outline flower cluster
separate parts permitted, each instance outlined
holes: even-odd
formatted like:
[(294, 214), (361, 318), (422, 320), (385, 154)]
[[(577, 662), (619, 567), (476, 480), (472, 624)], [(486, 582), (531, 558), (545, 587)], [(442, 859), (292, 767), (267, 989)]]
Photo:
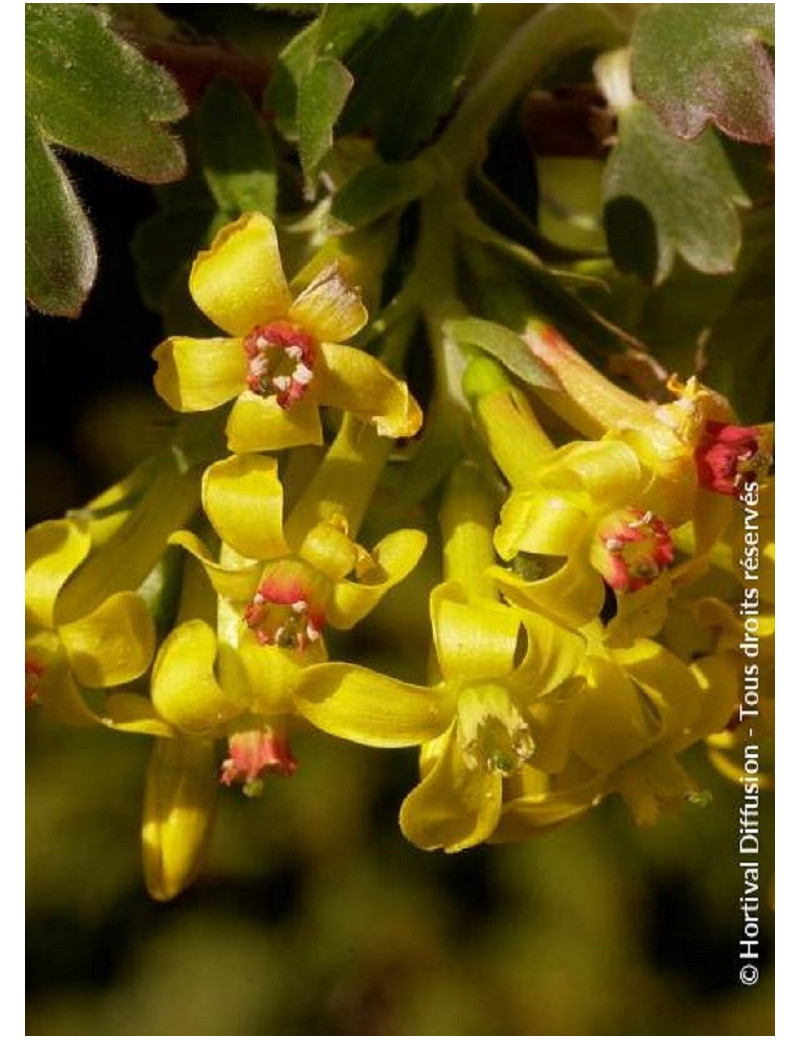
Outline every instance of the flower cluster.
[[(191, 882), (202, 864), (220, 784), (259, 794), (269, 776), (290, 777), (300, 767), (290, 742), (297, 723), (367, 746), (420, 748), (420, 780), (401, 805), (400, 826), (408, 839), (421, 848), (454, 852), (481, 842), (517, 840), (584, 814), (610, 793), (623, 797), (638, 823), (652, 822), (663, 807), (700, 794), (677, 755), (705, 739), (714, 762), (728, 773), (740, 715), (735, 649), (743, 637), (740, 547), (743, 501), (755, 495), (766, 518), (772, 454), (771, 429), (738, 426), (727, 401), (695, 381), (670, 383), (671, 402), (650, 404), (622, 390), (593, 368), (551, 327), (529, 322), (522, 341), (556, 386), (528, 394), (488, 357), (474, 357), (463, 376), (473, 431), (437, 502), (443, 554), (442, 576), (428, 596), (433, 648), (428, 685), (413, 684), (328, 656), (327, 633), (354, 628), (419, 562), (428, 539), (421, 529), (392, 530), (371, 547), (360, 544), (359, 529), (398, 440), (415, 438), (423, 413), (401, 379), (364, 347), (343, 345), (367, 326), (368, 314), (340, 264), (326, 265), (296, 294), (284, 278), (274, 225), (263, 215), (249, 214), (223, 229), (191, 268), (190, 291), (199, 308), (225, 335), (202, 340), (173, 336), (156, 348), (155, 389), (175, 411), (220, 415), (230, 453), (194, 462), (173, 451), (74, 515), (34, 527), (28, 535), (26, 697), (70, 725), (98, 725), (155, 738), (145, 791), (143, 836), (146, 880), (153, 897), (169, 900)], [(774, 543), (762, 529), (761, 654), (770, 646), (768, 572)], [(391, 335), (384, 322), (364, 346)], [(178, 552), (179, 574), (163, 564)]]

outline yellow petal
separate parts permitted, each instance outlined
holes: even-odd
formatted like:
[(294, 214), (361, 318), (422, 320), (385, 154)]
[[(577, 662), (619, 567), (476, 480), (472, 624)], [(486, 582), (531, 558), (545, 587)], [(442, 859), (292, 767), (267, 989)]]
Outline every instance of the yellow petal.
[(332, 264), (321, 271), (301, 294), (296, 298), (289, 311), (289, 319), (299, 324), (319, 341), (338, 343), (348, 340), (358, 332), (367, 322), (368, 314), (361, 300), (360, 290), (349, 285), (337, 264)]
[(291, 302), (291, 298), (282, 267), (274, 225), (265, 215), (250, 212), (223, 228), (216, 236), (209, 250), (200, 253), (192, 266), (189, 283), (190, 293), (199, 307), (215, 325), (233, 336), (245, 336), (256, 326), (286, 317)]
[(256, 562), (237, 568), (230, 568), (214, 561), (208, 550), (199, 538), (189, 531), (177, 531), (169, 539), (170, 544), (181, 546), (193, 555), (201, 564), (213, 588), (218, 595), (235, 603), (243, 603), (251, 600), (257, 588), (262, 569), (261, 562)]
[(109, 695), (106, 699), (100, 721), (109, 728), (125, 732), (167, 738), (173, 737), (175, 733), (171, 726), (159, 717), (149, 699), (138, 694), (123, 691)]
[(543, 487), (511, 494), (501, 512), (501, 521), (495, 531), (494, 543), (498, 553), (506, 561), (520, 552), (559, 556), (567, 556), (575, 552), (587, 530), (588, 518), (585, 510), (580, 508), (564, 493)]
[(691, 668), (701, 691), (702, 697), (694, 727), (696, 734), (704, 736), (724, 730), (732, 717), (739, 719), (739, 685), (742, 680), (742, 662), (738, 651), (706, 655), (691, 664)]
[(502, 801), (502, 777), (498, 772), (467, 768), (458, 744), (457, 725), (453, 723), (444, 742), (441, 755), (414, 790), (404, 800), (400, 812), (400, 827), (406, 838), (416, 846), (428, 850), (441, 848), (448, 852), (457, 852), (486, 840), (493, 832), (500, 817)]
[[(80, 727), (96, 725), (98, 720), (85, 701), (70, 669), (69, 662), (63, 653), (57, 653), (48, 660), (42, 674), (38, 679), (36, 690), (36, 699), (60, 722), (65, 725)], [(26, 654), (31, 651), (34, 661), (38, 659), (34, 640), (26, 645)]]
[(60, 627), (58, 631), (73, 672), (80, 683), (88, 688), (103, 688), (127, 682), (143, 674), (151, 662), (155, 646), (155, 632), (152, 619), (142, 598), (134, 592), (121, 592), (108, 597), (101, 606), (85, 617)]
[(639, 694), (620, 666), (606, 659), (594, 656), (587, 659), (587, 685), (581, 693), (573, 725), (571, 747), (589, 766), (600, 772), (608, 773), (648, 748), (655, 737), (649, 718), (645, 716)]
[(430, 594), (430, 609), (435, 643), (440, 667), (445, 680), (485, 680), (507, 676), (512, 671), (522, 635), (522, 627), (519, 613), (511, 608), (487, 601), (479, 603), (466, 603), (464, 594), (456, 583), (448, 583), (437, 586)]
[(172, 337), (159, 345), (152, 354), (158, 366), (154, 378), (154, 386), (159, 396), (177, 412), (198, 412), (212, 410), (231, 400), (246, 388), (246, 360), (241, 339), (194, 339), (183, 337)]
[(172, 899), (192, 882), (200, 868), (212, 830), (218, 787), (213, 746), (210, 741), (177, 738), (156, 740), (148, 767), (145, 790), (142, 835), (145, 882), (151, 897), (161, 901)]
[(528, 766), (523, 766), (524, 775), (539, 778), (539, 785), (528, 784), (532, 787), (539, 786), (540, 790), (506, 801), (500, 823), (492, 838), (494, 842), (514, 842), (524, 840), (553, 827), (584, 815), (596, 802), (604, 788), (605, 778), (597, 775), (583, 783), (561, 787), (557, 779)]
[(46, 627), (52, 627), (55, 601), (63, 585), (90, 552), (91, 540), (88, 525), (72, 519), (44, 521), (26, 532), (25, 545), (25, 587), (26, 621)]
[(152, 683), (152, 702), (158, 714), (181, 731), (199, 736), (209, 736), (221, 734), (226, 723), (244, 710), (240, 690), (232, 683), (223, 688), (215, 673), (215, 663), (217, 659), (217, 642), (213, 630), (201, 620), (191, 620), (173, 630), (161, 646), (153, 668)]
[(447, 705), (451, 700), (443, 690), (410, 685), (358, 666), (342, 663), (314, 665), (303, 672), (294, 695), (298, 711), (324, 732), (359, 743), (377, 747), (402, 747), (420, 744), (442, 732), (453, 713), (447, 714)]
[(685, 746), (699, 738), (700, 734), (694, 735), (694, 725), (702, 703), (701, 692), (694, 673), (686, 664), (659, 644), (647, 639), (638, 639), (629, 647), (614, 650), (613, 658), (648, 697), (660, 718), (659, 740), (672, 740), (672, 747)]
[(527, 581), (515, 573), (499, 567), (489, 568), (487, 572), (494, 580), (507, 600), (521, 607), (543, 613), (568, 627), (579, 628), (597, 618), (604, 603), (605, 591), (602, 580), (590, 567), (588, 562), (577, 554), (569, 559), (551, 576), (532, 581)]
[(422, 423), (422, 412), (403, 381), (399, 380), (375, 358), (361, 350), (336, 344), (321, 343), (314, 375), (319, 387), (317, 392), (320, 404), (343, 409), (365, 423), (372, 423), (380, 435), (393, 438), (410, 437), (417, 433)]
[(525, 640), (525, 654), (519, 666), (509, 678), (506, 684), (509, 689), (514, 691), (516, 702), (521, 705), (526, 705), (536, 699), (543, 697), (577, 675), (586, 653), (586, 643), (583, 637), (539, 614), (522, 612)]
[(310, 529), (300, 545), (298, 555), (332, 582), (336, 582), (355, 569), (361, 550), (337, 523), (321, 522)]
[(301, 653), (273, 645), (259, 645), (252, 636), (244, 635), (239, 645), (239, 655), (249, 683), (251, 709), (254, 713), (267, 716), (294, 712), (293, 693), (304, 670), (311, 665), (323, 663), (327, 658), (324, 641), (320, 639), (306, 647)]
[(283, 492), (277, 471), (277, 463), (274, 459), (258, 455), (238, 455), (215, 463), (205, 470), (202, 485), (202, 498), (204, 510), (221, 539), (242, 556), (256, 560), (272, 559), (283, 555), (288, 551), (283, 537)]
[(637, 454), (629, 445), (619, 440), (607, 438), (599, 441), (580, 441), (571, 443), (553, 453), (537, 473), (539, 482), (551, 487), (585, 492), (593, 502), (600, 506), (610, 503), (630, 503), (644, 485), (644, 478)]
[(286, 409), (281, 408), (274, 397), (264, 398), (245, 390), (235, 402), (228, 419), (226, 429), (229, 450), (238, 453), (280, 450), (291, 447), (322, 444), (323, 439), (317, 404), (308, 397), (296, 402)]
[(359, 581), (340, 580), (334, 586), (332, 599), (328, 607), (327, 619), (334, 628), (349, 629), (369, 613), (390, 589), (401, 581), (413, 570), (425, 549), (427, 538), (423, 532), (414, 530), (402, 530), (389, 535), (376, 546), (371, 554), (372, 566), (359, 577)]

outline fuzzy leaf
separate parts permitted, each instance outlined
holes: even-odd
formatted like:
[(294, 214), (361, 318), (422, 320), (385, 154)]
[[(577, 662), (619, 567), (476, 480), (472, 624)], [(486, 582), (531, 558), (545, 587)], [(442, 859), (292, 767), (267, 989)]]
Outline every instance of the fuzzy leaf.
[(331, 149), (333, 142), (333, 129), (341, 113), (348, 95), (353, 85), (353, 78), (344, 66), (337, 59), (327, 58), (315, 63), (303, 76), (299, 83), (297, 114), (299, 152), (304, 173), (309, 178), (313, 177), (320, 163)]
[(277, 196), (277, 179), (275, 153), (269, 133), (244, 91), (232, 81), (220, 80), (212, 84), (206, 92), (199, 110), (199, 143), (204, 176), (218, 209), (233, 216), (255, 210), (274, 217)]
[(754, 143), (771, 143), (774, 139), (775, 86), (772, 63), (763, 43), (774, 43), (774, 3), (731, 4), (658, 4), (643, 11), (635, 25), (632, 40), (632, 72), (635, 91), (675, 135), (689, 139), (698, 136), (710, 121), (730, 137)]
[(154, 184), (174, 180), (184, 174), (185, 162), (181, 145), (164, 130), (162, 124), (179, 118), (185, 113), (184, 99), (169, 76), (113, 33), (100, 10), (81, 4), (26, 4), (26, 80), (26, 295), (35, 306), (49, 313), (76, 316), (95, 278), (96, 258), (90, 225), (48, 144), (54, 144), (93, 156), (122, 173)]
[(620, 270), (636, 272), (647, 279), (662, 282), (671, 269), (677, 252), (696, 270), (714, 275), (733, 270), (742, 237), (736, 207), (748, 205), (748, 200), (735, 175), (720, 140), (711, 128), (690, 142), (674, 137), (648, 108), (636, 101), (620, 113), (619, 140), (609, 159), (604, 182), (605, 210), (604, 218), (611, 255)]
[(558, 389), (558, 384), (549, 372), (517, 335), (499, 324), (476, 318), (466, 318), (448, 322), (447, 329), (449, 335), (462, 346), (476, 347), (493, 357), (523, 382), (529, 385), (554, 389)]
[(373, 135), (379, 152), (388, 160), (408, 159), (432, 136), (439, 121), (450, 107), (472, 51), (475, 38), (475, 4), (439, 4), (428, 10), (412, 12), (401, 8), (379, 34), (346, 57), (346, 64), (355, 77), (356, 86), (341, 119), (342, 134), (368, 128)]

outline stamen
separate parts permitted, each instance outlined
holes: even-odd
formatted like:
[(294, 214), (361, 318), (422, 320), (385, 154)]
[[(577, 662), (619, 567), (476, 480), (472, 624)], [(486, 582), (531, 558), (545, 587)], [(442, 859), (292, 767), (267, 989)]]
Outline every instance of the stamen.
[(287, 321), (279, 321), (256, 327), (244, 341), (244, 350), (248, 361), (246, 381), (250, 391), (266, 398), (274, 397), (280, 407), (286, 409), (302, 398), (313, 377), (313, 370), (316, 354), (313, 338), (299, 326)]

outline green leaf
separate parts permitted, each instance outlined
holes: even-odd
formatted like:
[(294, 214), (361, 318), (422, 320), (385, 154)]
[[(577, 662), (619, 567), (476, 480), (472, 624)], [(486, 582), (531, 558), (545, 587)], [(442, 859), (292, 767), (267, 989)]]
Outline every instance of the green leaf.
[(604, 218), (610, 252), (617, 266), (624, 271), (634, 271), (649, 280), (662, 281), (671, 269), (676, 253), (698, 270), (712, 275), (732, 271), (740, 246), (741, 235), (736, 206), (746, 206), (749, 201), (736, 178), (722, 144), (711, 127), (693, 141), (684, 141), (672, 135), (649, 109), (635, 101), (620, 113), (618, 142), (609, 159), (604, 180), (605, 210)]
[(277, 195), (277, 179), (275, 154), (269, 132), (244, 91), (232, 81), (218, 79), (205, 93), (199, 111), (199, 144), (204, 176), (217, 207), (233, 216), (255, 210), (274, 217)]
[(501, 325), (477, 318), (467, 318), (448, 321), (445, 332), (463, 347), (477, 348), (492, 356), (520, 380), (528, 385), (558, 390), (558, 384), (553, 377), (531, 352), (521, 338)]
[(303, 76), (299, 83), (297, 114), (299, 153), (304, 174), (310, 180), (333, 145), (333, 128), (340, 115), (353, 84), (353, 78), (344, 66), (336, 59), (326, 58), (315, 63)]
[(179, 178), (185, 170), (184, 150), (160, 125), (179, 118), (185, 113), (184, 99), (169, 76), (113, 33), (101, 11), (82, 4), (26, 4), (26, 296), (35, 306), (49, 313), (76, 316), (95, 278), (96, 258), (91, 229), (76, 196), (47, 144), (54, 144), (90, 155), (123, 173), (154, 184)]
[(343, 57), (355, 78), (356, 86), (341, 120), (341, 133), (369, 129), (382, 156), (391, 161), (411, 158), (420, 145), (428, 141), (440, 120), (450, 108), (472, 52), (476, 33), (475, 4), (437, 4), (432, 9), (413, 13), (401, 7), (378, 35)]
[(311, 72), (318, 60), (339, 59), (373, 33), (391, 17), (396, 5), (386, 4), (344, 4), (340, 5), (322, 5), (321, 16), (294, 36), (281, 54), (266, 95), (266, 104), (274, 112), (277, 128), (287, 140), (298, 140), (299, 103), (300, 87), (305, 76)]
[(417, 161), (387, 165), (380, 163), (364, 167), (334, 197), (331, 214), (335, 220), (352, 229), (364, 226), (406, 205), (425, 194), (435, 180), (435, 169)]
[(97, 254), (91, 228), (78, 199), (61, 166), (43, 140), (34, 121), (25, 115), (25, 205), (26, 219), (25, 254), (26, 297), (47, 313), (68, 316), (77, 316), (96, 276)]
[(755, 143), (771, 143), (774, 139), (774, 72), (764, 42), (774, 43), (774, 3), (711, 4), (658, 4), (644, 10), (636, 23), (632, 39), (632, 72), (635, 91), (658, 115), (671, 132), (683, 138), (695, 138), (710, 121), (728, 136)]

